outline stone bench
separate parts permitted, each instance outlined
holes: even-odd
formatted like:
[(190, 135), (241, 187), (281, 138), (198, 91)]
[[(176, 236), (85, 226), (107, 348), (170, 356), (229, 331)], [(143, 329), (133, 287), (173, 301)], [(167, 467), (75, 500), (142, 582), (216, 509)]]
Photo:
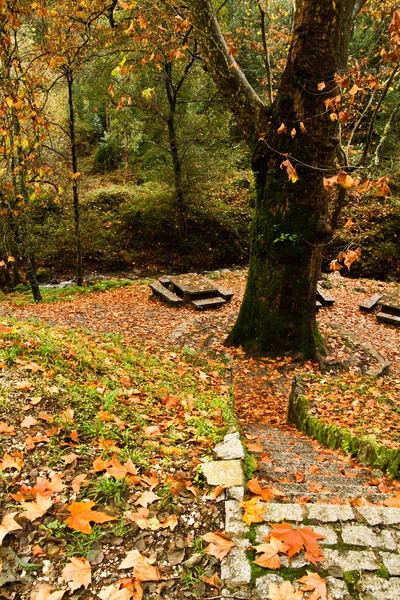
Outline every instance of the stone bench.
[(359, 304), (359, 309), (364, 312), (373, 312), (373, 311), (381, 299), (382, 298), (382, 294), (375, 294), (369, 298), (364, 304)]

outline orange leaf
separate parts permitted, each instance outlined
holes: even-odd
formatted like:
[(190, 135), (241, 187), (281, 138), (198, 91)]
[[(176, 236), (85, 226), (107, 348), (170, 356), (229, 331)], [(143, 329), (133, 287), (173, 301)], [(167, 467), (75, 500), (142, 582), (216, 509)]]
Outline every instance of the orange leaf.
[(399, 492), (395, 492), (394, 496), (391, 497), (385, 500), (384, 501), (384, 505), (391, 507), (400, 508), (400, 494)]
[(216, 531), (218, 532), (212, 533), (210, 532), (200, 537), (210, 544), (205, 549), (206, 553), (215, 557), (220, 560), (226, 556), (235, 545), (235, 543), (224, 533)]
[(284, 493), (276, 488), (262, 488), (259, 482), (256, 478), (252, 478), (254, 479), (249, 480), (247, 484), (248, 490), (252, 493), (256, 495), (261, 497), (263, 501), (268, 502), (273, 498), (280, 496), (284, 496)]
[(90, 521), (97, 523), (102, 523), (117, 519), (117, 518), (102, 512), (90, 510), (96, 503), (92, 501), (86, 502), (74, 502), (68, 507), (68, 511), (71, 512), (71, 516), (63, 522), (71, 528), (89, 534), (93, 531), (90, 525)]
[(255, 560), (254, 563), (265, 568), (274, 569), (279, 569), (281, 565), (279, 555), (279, 553), (287, 553), (288, 547), (276, 538), (271, 537), (270, 543), (265, 544), (261, 544), (254, 547), (257, 553), (262, 553), (262, 555)]
[(149, 512), (148, 508), (140, 507), (136, 513), (131, 513), (126, 515), (126, 519), (127, 518), (132, 521), (135, 522), (140, 529), (147, 529), (148, 525), (148, 518)]
[(325, 536), (315, 533), (308, 527), (297, 529), (292, 528), (291, 524), (283, 522), (279, 524), (271, 524), (273, 530), (269, 535), (269, 537), (274, 537), (280, 540), (289, 546), (288, 555), (289, 562), (292, 556), (304, 548), (308, 554), (308, 558), (311, 562), (315, 562), (315, 559), (321, 559), (323, 556), (317, 542), (318, 539), (323, 539)]
[(41, 584), (36, 588), (31, 591), (30, 600), (61, 600), (66, 591), (67, 590), (63, 590), (51, 592), (51, 587), (47, 584)]
[(14, 425), (8, 425), (8, 424), (4, 422), (0, 422), (0, 433), (2, 433), (6, 435), (12, 435), (10, 436), (16, 435), (16, 433)]

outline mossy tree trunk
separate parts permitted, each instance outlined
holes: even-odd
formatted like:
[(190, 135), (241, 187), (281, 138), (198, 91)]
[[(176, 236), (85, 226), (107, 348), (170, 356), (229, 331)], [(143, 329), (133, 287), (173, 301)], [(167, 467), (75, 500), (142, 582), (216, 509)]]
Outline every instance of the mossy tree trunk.
[(268, 352), (297, 351), (308, 357), (314, 357), (319, 346), (319, 339), (315, 315), (316, 288), (321, 266), (321, 250), (331, 236), (327, 196), (323, 186), (323, 176), (331, 174), (334, 167), (339, 138), (337, 121), (331, 119), (324, 100), (341, 94), (334, 77), (346, 64), (355, 0), (297, 0), (295, 25), (286, 67), (273, 104), (267, 108), (257, 96), (228, 50), (218, 24), (211, 0), (189, 0), (193, 21), (202, 49), (205, 64), (235, 116), (253, 152), (253, 167), (256, 179), (256, 204), (251, 236), (251, 249), (248, 280), (244, 298), (237, 321), (228, 339), (228, 343)]

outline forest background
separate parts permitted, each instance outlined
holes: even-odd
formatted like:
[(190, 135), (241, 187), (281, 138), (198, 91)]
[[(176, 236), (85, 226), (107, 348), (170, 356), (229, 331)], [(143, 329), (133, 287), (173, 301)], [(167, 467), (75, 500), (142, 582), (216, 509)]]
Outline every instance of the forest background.
[[(77, 273), (78, 284), (85, 272), (133, 269), (198, 270), (247, 264), (254, 188), (249, 153), (238, 128), (202, 62), (188, 10), (174, 2), (75, 1), (9, 3), (1, 1), (0, 178), (1, 275), (3, 288), (10, 289), (30, 279), (36, 300), (40, 294), (37, 282), (51, 280), (55, 275)], [(354, 22), (347, 73), (339, 74), (342, 98), (327, 98), (326, 109), (332, 120), (339, 120), (341, 130), (340, 163), (347, 165), (343, 182), (327, 178), (325, 186), (331, 190), (333, 215), (339, 188), (347, 192), (336, 234), (324, 252), (324, 269), (329, 267), (365, 277), (396, 281), (399, 276), (399, 119), (399, 17), (396, 2), (388, 1), (365, 6)], [(251, 0), (240, 2), (222, 1), (215, 5), (231, 53), (263, 101), (272, 102), (286, 59), (296, 5), (290, 0)]]

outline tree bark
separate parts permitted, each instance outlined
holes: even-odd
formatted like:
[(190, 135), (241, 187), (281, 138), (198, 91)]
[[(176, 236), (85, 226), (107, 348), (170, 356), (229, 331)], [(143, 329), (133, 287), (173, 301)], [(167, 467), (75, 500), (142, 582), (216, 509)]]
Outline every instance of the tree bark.
[[(327, 196), (323, 184), (323, 176), (333, 170), (339, 139), (338, 123), (331, 120), (323, 101), (340, 93), (333, 76), (346, 65), (355, 0), (297, 0), (293, 35), (286, 67), (273, 105), (268, 109), (264, 107), (239, 70), (232, 66), (233, 60), (224, 46), (211, 0), (189, 0), (194, 26), (202, 47), (203, 58), (207, 67), (232, 110), (253, 152), (253, 168), (256, 179), (256, 202), (251, 234), (251, 247), (247, 287), (237, 321), (228, 338), (228, 343), (255, 350), (271, 352), (294, 351), (312, 359), (321, 348), (315, 315), (316, 291), (322, 259), (320, 251), (329, 239), (331, 232)], [(287, 172), (291, 165), (297, 169), (298, 181), (289, 180)], [(228, 73), (223, 70), (223, 64), (228, 65)]]
[(71, 154), (72, 178), (73, 205), (74, 213), (75, 240), (76, 254), (76, 271), (77, 285), (82, 287), (83, 283), (82, 246), (80, 228), (80, 206), (77, 181), (78, 167), (75, 130), (75, 120), (73, 98), (73, 77), (71, 72), (67, 71), (65, 75), (66, 76), (68, 92), (69, 118), (69, 131)]

